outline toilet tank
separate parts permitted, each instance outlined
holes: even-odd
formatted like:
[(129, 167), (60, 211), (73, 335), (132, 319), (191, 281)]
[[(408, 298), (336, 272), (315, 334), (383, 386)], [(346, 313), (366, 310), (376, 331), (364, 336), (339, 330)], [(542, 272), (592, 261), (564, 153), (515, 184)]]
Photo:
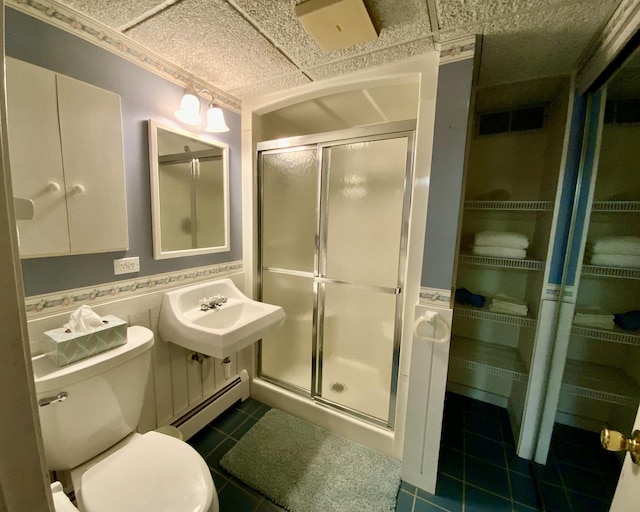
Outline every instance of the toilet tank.
[[(61, 470), (70, 469), (89, 460), (115, 444), (135, 430), (140, 418), (146, 386), (150, 371), (151, 349), (154, 341), (153, 334), (149, 329), (139, 326), (130, 326), (127, 331), (127, 343), (118, 347), (63, 367), (58, 367), (43, 354), (32, 359), (39, 412), (47, 465), (50, 470)], [(40, 404), (65, 393), (67, 398), (45, 405)]]

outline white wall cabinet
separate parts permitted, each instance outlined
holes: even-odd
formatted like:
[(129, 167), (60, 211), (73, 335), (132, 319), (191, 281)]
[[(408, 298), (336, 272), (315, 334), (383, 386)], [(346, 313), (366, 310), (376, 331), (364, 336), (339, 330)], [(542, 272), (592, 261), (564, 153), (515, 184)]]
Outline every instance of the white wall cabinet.
[(22, 258), (92, 253), (127, 250), (128, 236), (120, 96), (49, 70), (7, 57), (7, 88), (9, 151), (14, 195), (31, 199), (35, 205), (34, 219), (19, 221), (20, 253)]

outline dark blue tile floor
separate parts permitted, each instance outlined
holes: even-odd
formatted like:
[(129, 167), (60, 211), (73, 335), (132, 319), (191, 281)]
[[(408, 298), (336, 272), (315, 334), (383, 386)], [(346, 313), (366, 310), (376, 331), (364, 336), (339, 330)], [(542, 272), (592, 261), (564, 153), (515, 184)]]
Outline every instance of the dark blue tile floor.
[(548, 511), (565, 510), (573, 512), (605, 512), (609, 510), (621, 468), (621, 461), (616, 454), (606, 451), (600, 447), (599, 434), (563, 425), (555, 424), (549, 456), (545, 466), (535, 465), (534, 469), (539, 482), (542, 496)]
[[(533, 467), (528, 461), (517, 457), (506, 410), (495, 406), (453, 394), (447, 393), (445, 404), (444, 425), (441, 445), (438, 483), (435, 496), (402, 481), (397, 500), (396, 512), (527, 512), (544, 510), (534, 478), (535, 470), (548, 512), (593, 512), (606, 511), (617, 480), (616, 466), (618, 458), (602, 450), (583, 450), (577, 457), (574, 448), (586, 441), (592, 444), (592, 433), (561, 426), (555, 429), (549, 465)], [(270, 408), (253, 398), (232, 407), (188, 441), (204, 457), (212, 473), (219, 496), (221, 512), (271, 512), (284, 510), (224, 471), (219, 465), (220, 459)]]

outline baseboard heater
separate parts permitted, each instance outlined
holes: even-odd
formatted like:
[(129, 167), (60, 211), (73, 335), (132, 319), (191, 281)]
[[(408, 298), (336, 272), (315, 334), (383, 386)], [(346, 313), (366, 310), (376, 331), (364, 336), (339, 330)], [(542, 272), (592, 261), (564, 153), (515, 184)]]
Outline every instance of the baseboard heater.
[(205, 426), (239, 400), (244, 400), (250, 397), (250, 393), (249, 376), (247, 370), (242, 370), (221, 388), (208, 398), (171, 423), (181, 431), (186, 441)]

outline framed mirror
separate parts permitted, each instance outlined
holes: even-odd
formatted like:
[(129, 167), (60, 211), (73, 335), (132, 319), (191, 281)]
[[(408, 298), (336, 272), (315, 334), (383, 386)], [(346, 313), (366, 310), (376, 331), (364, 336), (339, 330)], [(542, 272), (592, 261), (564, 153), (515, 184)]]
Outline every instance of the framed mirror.
[(152, 200), (152, 214), (154, 259), (164, 259), (229, 251), (229, 148), (227, 144), (202, 137), (149, 119), (150, 177)]

